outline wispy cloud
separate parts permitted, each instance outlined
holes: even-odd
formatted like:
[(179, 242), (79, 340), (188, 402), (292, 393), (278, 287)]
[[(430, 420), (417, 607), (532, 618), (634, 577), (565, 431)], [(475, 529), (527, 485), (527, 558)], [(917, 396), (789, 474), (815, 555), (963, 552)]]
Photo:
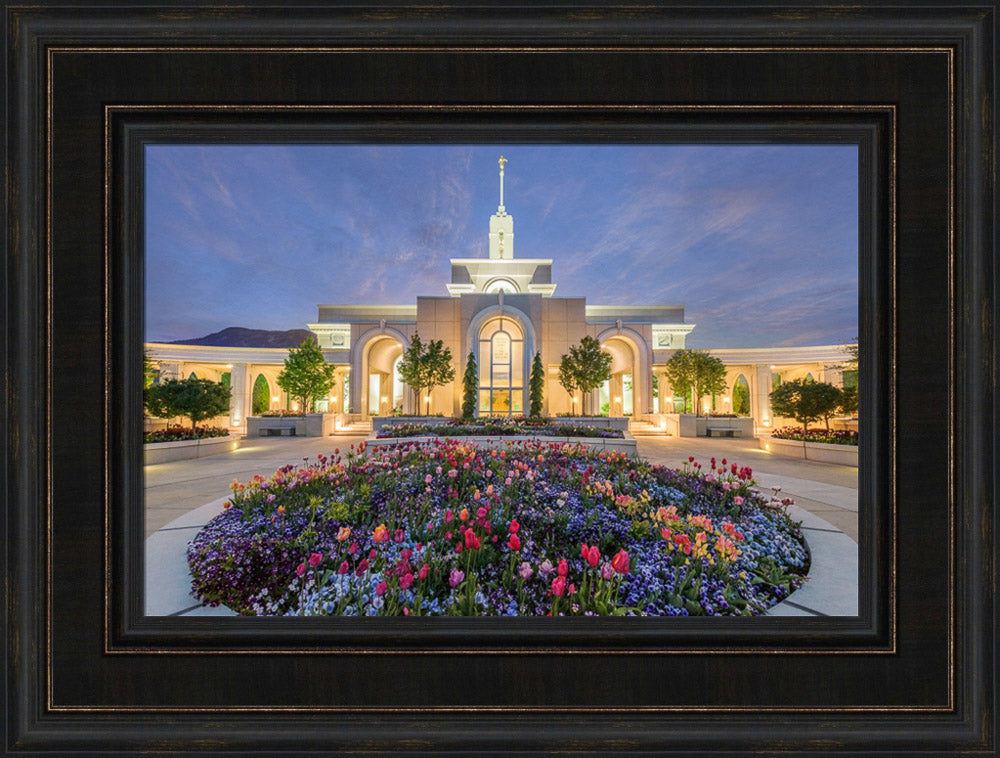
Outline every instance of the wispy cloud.
[(485, 257), (488, 220), (498, 201), (497, 157), (508, 157), (504, 201), (515, 218), (516, 256), (553, 258), (558, 295), (583, 295), (592, 303), (681, 304), (698, 324), (690, 342), (704, 346), (803, 344), (835, 334), (857, 333), (857, 157), (851, 146), (373, 145), (154, 146), (147, 149), (147, 333), (175, 339), (208, 333), (208, 323), (295, 328), (314, 318), (317, 303), (413, 303), (417, 295), (444, 295), (451, 257)]

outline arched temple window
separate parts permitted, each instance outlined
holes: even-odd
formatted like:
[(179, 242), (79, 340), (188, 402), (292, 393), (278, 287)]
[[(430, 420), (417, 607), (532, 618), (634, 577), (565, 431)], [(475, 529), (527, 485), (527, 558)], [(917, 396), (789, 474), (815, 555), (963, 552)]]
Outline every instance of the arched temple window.
[(733, 388), (733, 413), (742, 416), (750, 415), (750, 390), (748, 381), (744, 375), (740, 373), (735, 382)]
[(257, 416), (270, 409), (270, 391), (269, 384), (266, 378), (263, 374), (259, 374), (253, 386), (252, 395), (252, 415)]
[(518, 323), (508, 317), (502, 317), (486, 322), (479, 334), (479, 405), (479, 415), (506, 416), (523, 413), (524, 368), (523, 333)]

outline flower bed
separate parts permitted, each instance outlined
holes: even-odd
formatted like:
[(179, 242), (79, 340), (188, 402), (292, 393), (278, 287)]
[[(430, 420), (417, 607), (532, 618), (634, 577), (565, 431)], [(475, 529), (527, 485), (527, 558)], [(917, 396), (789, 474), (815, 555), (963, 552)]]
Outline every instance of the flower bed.
[(584, 424), (553, 423), (546, 420), (516, 419), (489, 419), (481, 421), (465, 422), (458, 420), (442, 424), (433, 424), (407, 423), (384, 426), (377, 431), (377, 438), (397, 438), (417, 436), (460, 437), (467, 436), (538, 436), (579, 437), (613, 439), (624, 439), (623, 431), (606, 427), (596, 427)]
[(227, 430), (215, 427), (197, 427), (192, 431), (191, 427), (172, 426), (165, 429), (144, 433), (144, 444), (196, 440), (228, 436), (229, 432)]
[(756, 615), (786, 596), (802, 583), (809, 562), (798, 528), (784, 513), (785, 502), (769, 501), (751, 489), (751, 471), (724, 464), (707, 473), (694, 463), (679, 471), (635, 461), (617, 453), (588, 453), (576, 448), (526, 444), (504, 451), (481, 451), (451, 439), (424, 445), (408, 444), (368, 456), (335, 453), (310, 465), (282, 467), (272, 476), (234, 484), (231, 504), (195, 537), (187, 551), (195, 595), (207, 605), (224, 604), (244, 615)]
[(258, 416), (268, 418), (303, 417), (307, 414), (303, 411), (286, 409), (275, 409), (261, 412)]
[(800, 427), (783, 427), (772, 432), (772, 438), (829, 444), (851, 445), (858, 446), (858, 431), (839, 430), (812, 429), (806, 432)]

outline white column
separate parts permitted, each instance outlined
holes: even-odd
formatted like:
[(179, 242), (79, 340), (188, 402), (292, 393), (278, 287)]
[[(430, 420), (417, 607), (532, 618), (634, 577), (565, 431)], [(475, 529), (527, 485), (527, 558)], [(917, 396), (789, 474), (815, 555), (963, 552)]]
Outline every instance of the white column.
[(252, 372), (247, 363), (236, 363), (230, 370), (230, 381), (231, 393), (229, 423), (231, 427), (246, 427), (246, 418), (251, 411), (252, 388), (250, 383)]
[(159, 364), (160, 372), (160, 380), (165, 381), (171, 379), (180, 379), (183, 365), (182, 363), (166, 363), (162, 362)]
[(773, 419), (769, 395), (771, 390), (771, 372), (770, 365), (756, 365), (755, 377), (756, 381), (751, 383), (751, 407), (754, 411), (757, 424), (769, 428), (773, 428)]

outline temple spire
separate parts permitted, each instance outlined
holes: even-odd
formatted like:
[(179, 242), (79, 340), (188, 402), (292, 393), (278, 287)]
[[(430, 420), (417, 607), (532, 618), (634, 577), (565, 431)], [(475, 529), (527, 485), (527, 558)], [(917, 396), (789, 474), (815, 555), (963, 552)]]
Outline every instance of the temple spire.
[(505, 165), (508, 161), (505, 157), (499, 156), (500, 200), (497, 211), (490, 218), (489, 255), (490, 259), (513, 259), (513, 216), (507, 214), (504, 204), (504, 181)]
[(499, 175), (500, 181), (500, 198), (499, 200), (498, 213), (503, 216), (505, 212), (504, 199), (504, 168), (506, 161), (508, 160), (501, 155), (498, 162), (500, 167)]

